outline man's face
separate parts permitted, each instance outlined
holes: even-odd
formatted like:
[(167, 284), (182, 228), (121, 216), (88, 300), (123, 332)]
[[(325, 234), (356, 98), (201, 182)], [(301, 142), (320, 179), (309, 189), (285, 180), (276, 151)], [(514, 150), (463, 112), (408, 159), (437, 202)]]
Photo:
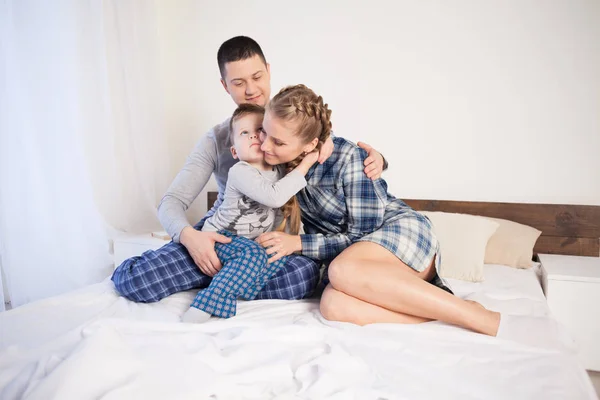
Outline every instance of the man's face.
[(264, 107), (270, 98), (270, 68), (269, 64), (265, 64), (259, 56), (256, 55), (250, 58), (225, 64), (225, 76), (221, 81), (225, 89), (237, 105), (245, 103), (253, 103)]
[(248, 114), (236, 119), (232, 125), (233, 145), (231, 148), (232, 156), (237, 159), (251, 163), (262, 163), (264, 159), (264, 155), (261, 149), (261, 142), (259, 136), (261, 131), (263, 115), (259, 114)]

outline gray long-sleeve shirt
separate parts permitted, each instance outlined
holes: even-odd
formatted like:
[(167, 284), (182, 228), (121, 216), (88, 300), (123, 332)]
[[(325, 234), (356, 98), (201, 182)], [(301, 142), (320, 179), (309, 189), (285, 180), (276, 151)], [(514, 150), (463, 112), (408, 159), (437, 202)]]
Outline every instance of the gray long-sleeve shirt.
[(158, 209), (158, 216), (161, 223), (167, 232), (175, 242), (179, 242), (181, 230), (190, 225), (185, 212), (204, 188), (213, 172), (218, 186), (219, 196), (213, 207), (207, 212), (207, 216), (212, 215), (222, 202), (226, 186), (229, 169), (238, 162), (232, 156), (230, 150), (231, 144), (229, 138), (229, 125), (230, 117), (220, 124), (215, 126), (201, 138), (193, 151), (188, 157), (184, 166), (177, 175), (160, 202)]
[(280, 219), (279, 210), (289, 199), (306, 186), (306, 181), (301, 172), (295, 170), (286, 175), (282, 166), (274, 167), (268, 171), (261, 171), (241, 160), (230, 169), (223, 202), (212, 216), (205, 221), (202, 231), (217, 231), (223, 229), (227, 230), (237, 235), (253, 239), (265, 232), (273, 230)]
[[(238, 232), (242, 236), (256, 237), (266, 228), (271, 229), (276, 222), (276, 211), (271, 209), (280, 207), (307, 184), (300, 172), (294, 171), (278, 182), (281, 177), (281, 171), (260, 172), (246, 163), (238, 161), (232, 157), (230, 149), (231, 145), (229, 138), (229, 119), (214, 127), (200, 139), (194, 150), (188, 157), (184, 166), (177, 175), (162, 199), (158, 209), (159, 220), (167, 232), (175, 242), (179, 242), (181, 230), (190, 225), (185, 212), (203, 189), (213, 172), (218, 185), (219, 194), (216, 202), (206, 215), (211, 223), (206, 229), (212, 230), (225, 229)], [(260, 204), (264, 205), (254, 215), (254, 222), (246, 210), (251, 206), (255, 208)], [(223, 204), (225, 192), (228, 194), (227, 204)], [(228, 177), (233, 180), (228, 188)], [(268, 220), (264, 219), (264, 215), (269, 215)], [(244, 216), (239, 214), (246, 211)], [(256, 230), (260, 225), (261, 231)]]

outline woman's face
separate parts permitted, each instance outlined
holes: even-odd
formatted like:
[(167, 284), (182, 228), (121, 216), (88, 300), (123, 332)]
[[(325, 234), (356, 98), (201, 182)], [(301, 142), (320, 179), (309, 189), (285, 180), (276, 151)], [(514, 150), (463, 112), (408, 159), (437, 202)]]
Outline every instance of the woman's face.
[(274, 116), (267, 109), (263, 121), (263, 130), (260, 138), (262, 142), (261, 150), (264, 152), (264, 157), (266, 162), (271, 165), (283, 164), (291, 161), (295, 159), (304, 152), (310, 152), (316, 147), (317, 139), (307, 144), (303, 142), (295, 132), (297, 132), (297, 123), (284, 121)]

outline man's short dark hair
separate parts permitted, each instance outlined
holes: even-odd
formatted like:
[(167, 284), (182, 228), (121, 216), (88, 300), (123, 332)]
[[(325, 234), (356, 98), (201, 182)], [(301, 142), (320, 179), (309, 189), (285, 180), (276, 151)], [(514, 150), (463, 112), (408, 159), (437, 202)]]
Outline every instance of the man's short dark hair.
[(224, 42), (220, 47), (218, 51), (217, 58), (219, 68), (222, 78), (225, 79), (225, 65), (228, 63), (243, 60), (254, 57), (255, 55), (259, 56), (265, 65), (267, 64), (265, 57), (258, 43), (254, 40), (245, 36), (236, 36)]

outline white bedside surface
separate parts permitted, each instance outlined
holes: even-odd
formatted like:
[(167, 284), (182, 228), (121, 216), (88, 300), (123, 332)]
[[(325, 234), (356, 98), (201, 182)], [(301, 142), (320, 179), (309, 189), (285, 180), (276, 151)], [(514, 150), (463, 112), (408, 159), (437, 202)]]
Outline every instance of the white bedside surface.
[(539, 258), (547, 275), (548, 279), (587, 282), (596, 282), (600, 283), (600, 257), (565, 256), (561, 255), (539, 254)]
[(586, 369), (600, 371), (600, 347), (597, 342), (600, 335), (600, 257), (590, 257), (555, 255), (540, 254), (539, 258), (542, 265), (544, 278), (543, 283), (548, 305), (554, 317), (562, 323), (577, 343), (579, 358)]

